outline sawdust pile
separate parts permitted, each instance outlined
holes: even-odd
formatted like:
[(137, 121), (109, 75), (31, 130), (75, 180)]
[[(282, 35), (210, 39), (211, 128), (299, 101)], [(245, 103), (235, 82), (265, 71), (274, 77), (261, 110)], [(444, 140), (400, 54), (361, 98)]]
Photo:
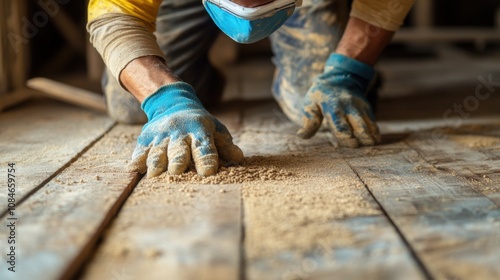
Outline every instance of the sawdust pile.
[(227, 167), (221, 166), (218, 173), (212, 176), (202, 177), (197, 174), (192, 166), (189, 171), (179, 175), (171, 175), (166, 172), (162, 173), (160, 176), (152, 178), (151, 182), (177, 183), (194, 184), (232, 184), (253, 182), (280, 181), (294, 181), (298, 179), (296, 175), (285, 168), (276, 165), (270, 162), (268, 158), (259, 156), (246, 158), (243, 164), (239, 166), (233, 166)]

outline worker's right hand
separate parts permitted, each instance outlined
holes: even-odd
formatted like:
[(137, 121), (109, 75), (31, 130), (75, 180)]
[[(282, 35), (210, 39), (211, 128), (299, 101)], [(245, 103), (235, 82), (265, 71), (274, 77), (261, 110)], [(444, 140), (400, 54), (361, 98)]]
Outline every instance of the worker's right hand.
[(305, 139), (312, 137), (318, 130), (325, 118), (329, 129), (339, 145), (343, 147), (356, 147), (360, 145), (373, 145), (380, 141), (380, 136), (371, 107), (366, 97), (367, 88), (374, 75), (373, 67), (348, 57), (334, 53), (329, 58), (326, 63), (324, 72), (315, 79), (304, 99), (303, 116), (303, 127), (298, 131), (298, 135)]
[(167, 170), (171, 174), (181, 174), (189, 167), (192, 157), (198, 174), (202, 176), (208, 176), (216, 173), (219, 166), (219, 158), (231, 164), (240, 163), (243, 159), (243, 153), (232, 141), (232, 137), (225, 126), (221, 123), (204, 108), (196, 95), (194, 89), (188, 84), (181, 81), (160, 87), (156, 92), (144, 100), (141, 106), (148, 117), (148, 121), (143, 128), (138, 140), (132, 158), (131, 166), (132, 170), (143, 173), (147, 171), (147, 177), (157, 176)]

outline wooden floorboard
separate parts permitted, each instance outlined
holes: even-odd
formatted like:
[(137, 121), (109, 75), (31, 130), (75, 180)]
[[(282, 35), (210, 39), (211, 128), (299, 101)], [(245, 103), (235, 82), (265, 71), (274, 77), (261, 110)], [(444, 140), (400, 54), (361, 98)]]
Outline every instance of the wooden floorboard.
[[(469, 166), (473, 166), (483, 159), (484, 155), (458, 149), (449, 143), (443, 143), (441, 147), (428, 143), (408, 140), (412, 145), (421, 148), (420, 153), (410, 149), (400, 153), (389, 155), (382, 155), (366, 158), (358, 158), (347, 160), (386, 211), (412, 248), (431, 276), (436, 279), (498, 279), (500, 275), (498, 264), (500, 256), (500, 206), (472, 186), (470, 181), (466, 180), (457, 173), (464, 174), (459, 167), (456, 173), (438, 168), (433, 159), (457, 165), (459, 157), (469, 162)], [(456, 155), (456, 159), (449, 157), (450, 150)], [(428, 158), (421, 156), (423, 149)], [(425, 139), (429, 139), (430, 134), (426, 134)]]
[[(283, 180), (278, 178), (272, 181), (257, 184), (247, 183), (243, 185), (246, 279), (401, 279), (401, 275), (405, 275), (405, 279), (425, 279), (419, 267), (401, 238), (356, 175), (344, 161), (343, 156), (354, 156), (351, 149), (334, 149), (326, 133), (320, 133), (309, 141), (300, 139), (295, 134), (297, 127), (286, 120), (274, 104), (267, 103), (245, 110), (239, 145), (249, 157), (262, 157), (262, 165), (273, 166), (291, 173)], [(381, 147), (356, 150), (355, 155), (360, 156), (371, 153), (393, 153), (398, 148), (388, 149)]]
[[(139, 179), (138, 174), (127, 172), (126, 167), (140, 128), (118, 125), (79, 158), (29, 198), (15, 210), (17, 221), (17, 273), (12, 273), (6, 269), (7, 264), (4, 260), (0, 263), (0, 279), (30, 279), (47, 280), (63, 278), (68, 279), (78, 271), (93, 249), (99, 237), (117, 212)], [(64, 125), (57, 122), (61, 115), (56, 114), (51, 117), (51, 122), (66, 127), (70, 125), (85, 130), (90, 129), (80, 117), (80, 122), (70, 122)], [(0, 240), (7, 240), (8, 233), (4, 226), (0, 232)], [(22, 142), (32, 141), (35, 146), (42, 139), (23, 137)], [(72, 131), (69, 127), (68, 132), (58, 131), (60, 137)], [(75, 149), (80, 146), (68, 146), (60, 144), (69, 149)], [(67, 142), (77, 136), (63, 137)], [(72, 115), (68, 114), (65, 122), (70, 121)], [(89, 115), (89, 120), (95, 120), (95, 116)], [(2, 250), (3, 260), (7, 253)], [(66, 112), (61, 108), (55, 112)], [(57, 150), (50, 150), (57, 156)], [(38, 166), (44, 163), (34, 161)], [(19, 164), (19, 171), (24, 166)]]
[[(160, 178), (144, 179), (140, 182), (125, 204), (112, 226), (104, 237), (102, 244), (82, 274), (80, 279), (162, 279), (201, 279), (226, 280), (239, 279), (240, 273), (242, 228), (241, 217), (241, 184), (208, 185), (201, 183), (169, 182), (168, 178), (159, 176)], [(237, 136), (240, 125), (240, 114), (237, 106), (235, 109), (217, 113), (217, 118), (226, 125), (233, 135)], [(194, 173), (190, 173), (190, 177), (198, 177)]]
[(127, 279), (202, 279), (225, 280), (238, 279), (240, 271), (241, 212), (240, 186), (228, 185), (223, 186), (211, 185), (192, 185), (170, 184), (152, 179), (144, 180), (135, 189), (105, 237), (95, 256), (82, 275), (81, 279), (111, 279), (115, 277)]
[[(37, 100), (23, 106), (4, 112), (0, 116), (0, 162), (1, 166), (0, 173), (6, 179), (7, 163), (15, 163), (17, 180), (16, 189), (16, 200), (18, 204), (24, 199), (79, 156), (79, 153), (89, 146), (110, 129), (114, 122), (104, 115), (70, 106), (58, 102)], [(7, 211), (7, 204), (2, 202), (7, 201), (7, 188), (0, 188), (0, 217)]]
[[(69, 278), (79, 271), (78, 279), (311, 279), (499, 279), (500, 239), (500, 131), (495, 125), (469, 123), (459, 128), (439, 128), (445, 137), (434, 142), (432, 127), (405, 129), (409, 124), (387, 125), (382, 145), (354, 149), (333, 148), (330, 132), (320, 132), (310, 140), (303, 140), (294, 135), (298, 127), (289, 122), (274, 102), (247, 102), (243, 113), (237, 103), (227, 106), (233, 110), (217, 113), (218, 118), (226, 124), (247, 158), (242, 167), (221, 168), (221, 174), (200, 180), (192, 171), (179, 177), (163, 175), (159, 178), (143, 180), (136, 185), (140, 175), (127, 172), (126, 167), (141, 127), (117, 125), (106, 133), (114, 124), (107, 117), (55, 102), (28, 105), (0, 115), (0, 142), (2, 165), (13, 160), (19, 171), (18, 192), (27, 199), (16, 208), (18, 237), (18, 274), (7, 273), (5, 246), (0, 267), (0, 279), (48, 279)], [(8, 240), (5, 228), (0, 230), (0, 240)], [(6, 188), (0, 190), (0, 199), (6, 200)]]

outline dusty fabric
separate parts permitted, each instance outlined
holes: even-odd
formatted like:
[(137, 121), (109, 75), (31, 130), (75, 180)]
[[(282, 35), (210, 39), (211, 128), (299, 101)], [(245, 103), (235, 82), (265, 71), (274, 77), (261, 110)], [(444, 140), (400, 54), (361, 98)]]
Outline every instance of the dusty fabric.
[(90, 41), (100, 54), (113, 76), (118, 80), (121, 71), (133, 60), (140, 57), (153, 55), (164, 59), (164, 55), (157, 43), (155, 35), (150, 31), (144, 21), (132, 16), (118, 13), (111, 13), (89, 22), (86, 28), (90, 34)]
[(282, 27), (270, 36), (274, 54), (273, 61), (276, 67), (272, 91), (273, 95), (288, 118), (298, 125), (302, 125), (302, 118), (303, 99), (311, 86), (315, 77), (323, 72), (326, 60), (334, 52), (343, 32), (348, 19), (346, 1), (314, 0), (298, 9)]
[(406, 16), (413, 5), (414, 0), (354, 0), (350, 16), (352, 16), (361, 19), (373, 25), (389, 31), (397, 31), (403, 23)]

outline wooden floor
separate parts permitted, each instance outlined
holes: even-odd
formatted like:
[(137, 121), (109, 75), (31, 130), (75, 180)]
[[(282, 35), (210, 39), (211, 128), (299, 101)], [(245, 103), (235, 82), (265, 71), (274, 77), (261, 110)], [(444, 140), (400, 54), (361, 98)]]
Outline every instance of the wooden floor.
[(7, 224), (7, 217), (16, 217), (16, 273), (7, 270), (8, 232), (5, 225), (0, 230), (1, 251), (0, 279), (177, 279), (500, 279), (500, 99), (497, 93), (481, 103), (467, 118), (442, 119), (443, 112), (473, 95), (473, 91), (460, 94), (382, 99), (380, 111), (383, 141), (381, 145), (356, 149), (333, 148), (328, 132), (322, 132), (310, 140), (302, 140), (295, 136), (296, 127), (289, 123), (273, 101), (228, 102), (217, 115), (228, 127), (248, 158), (242, 167), (223, 168), (220, 174), (212, 178), (200, 179), (192, 172), (179, 177), (169, 176), (147, 180), (137, 174), (127, 172), (126, 167), (141, 127), (115, 124), (105, 116), (54, 101), (37, 100), (0, 114), (0, 146), (1, 180), (7, 181), (7, 163), (15, 163), (17, 205), (12, 214), (7, 208), (8, 189), (2, 183), (0, 190), (0, 209), (2, 224)]

